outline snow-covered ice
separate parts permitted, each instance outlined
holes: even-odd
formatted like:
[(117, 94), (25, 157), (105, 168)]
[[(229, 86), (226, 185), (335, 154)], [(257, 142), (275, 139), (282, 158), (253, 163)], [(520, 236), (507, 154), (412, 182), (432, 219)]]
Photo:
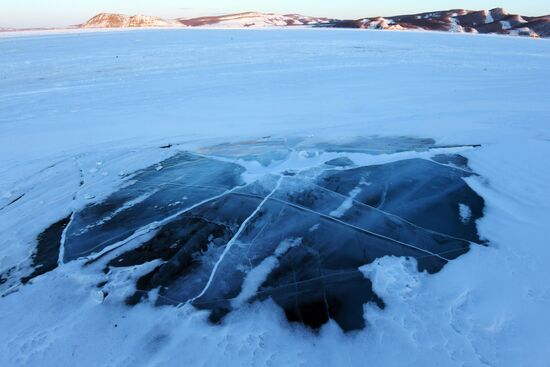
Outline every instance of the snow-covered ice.
[(459, 203), (459, 211), (461, 219), (463, 223), (466, 223), (470, 221), (472, 216), (472, 212), (469, 206), (461, 203), (460, 205)]
[[(550, 303), (548, 229), (550, 225), (550, 169), (543, 159), (550, 154), (550, 68), (550, 43), (546, 40), (415, 32), (380, 33), (361, 30), (195, 30), (183, 29), (24, 35), (0, 38), (0, 364), (4, 366), (37, 365), (330, 365), (434, 365), (547, 366), (549, 359)], [(331, 319), (316, 331), (304, 326), (304, 316), (290, 310), (297, 295), (314, 300), (323, 295)], [(294, 294), (284, 287), (288, 275), (326, 278), (332, 270), (337, 283), (313, 281)], [(337, 301), (347, 306), (351, 305), (343, 314), (333, 310)], [(171, 266), (192, 263), (176, 276)]]

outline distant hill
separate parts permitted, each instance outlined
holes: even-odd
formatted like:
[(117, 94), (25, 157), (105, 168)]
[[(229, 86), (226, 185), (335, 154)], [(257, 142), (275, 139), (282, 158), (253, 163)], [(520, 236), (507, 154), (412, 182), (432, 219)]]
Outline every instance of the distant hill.
[(385, 29), (394, 30), (420, 30), (474, 33), (489, 33), (536, 37), (550, 37), (550, 16), (530, 17), (512, 14), (501, 8), (496, 8), (491, 10), (477, 11), (458, 9), (425, 13), (387, 17), (364, 18), (356, 20), (342, 20), (334, 22), (331, 26), (341, 28)]
[(109, 13), (100, 13), (95, 16), (79, 27), (84, 28), (122, 28), (145, 27), (161, 27), (176, 26), (181, 25), (176, 21), (165, 20), (159, 17), (140, 15), (129, 16), (121, 14)]
[(463, 33), (484, 33), (536, 37), (550, 37), (550, 15), (531, 17), (511, 14), (501, 7), (490, 10), (475, 11), (462, 9), (386, 17), (379, 17), (363, 18), (355, 20), (342, 20), (330, 18), (322, 18), (305, 16), (297, 14), (288, 14), (282, 15), (267, 13), (250, 12), (218, 16), (210, 16), (187, 19), (183, 18), (169, 20), (153, 16), (139, 15), (130, 16), (126, 15), (109, 13), (100, 13), (78, 27), (85, 28), (124, 28), (147, 27), (199, 27), (232, 28), (280, 27), (305, 26), (386, 30), (412, 30), (443, 31)]
[(145, 27), (209, 27), (232, 28), (265, 27), (276, 27), (299, 26), (325, 24), (331, 24), (338, 21), (334, 19), (310, 17), (297, 14), (292, 14), (282, 15), (267, 13), (248, 12), (242, 13), (218, 16), (211, 16), (187, 19), (182, 18), (171, 20), (167, 20), (157, 17), (141, 15), (127, 16), (127, 15), (108, 13), (101, 13), (95, 16), (79, 27), (84, 28), (122, 28)]
[(219, 27), (230, 28), (253, 27), (277, 27), (298, 26), (328, 24), (337, 20), (334, 19), (310, 17), (297, 14), (291, 14), (281, 15), (269, 13), (247, 12), (243, 13), (218, 16), (203, 17), (190, 19), (178, 19), (178, 21), (187, 26), (196, 27)]

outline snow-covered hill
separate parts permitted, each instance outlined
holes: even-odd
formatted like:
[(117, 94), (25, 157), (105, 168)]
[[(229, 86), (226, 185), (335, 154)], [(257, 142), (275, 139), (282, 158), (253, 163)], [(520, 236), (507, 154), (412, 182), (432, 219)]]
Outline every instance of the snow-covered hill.
[(81, 25), (82, 28), (129, 28), (152, 27), (159, 27), (182, 26), (177, 22), (163, 19), (158, 17), (143, 15), (136, 15), (130, 16), (121, 14), (109, 13), (100, 13)]
[[(412, 30), (443, 31), (465, 33), (480, 33), (550, 38), (550, 15), (534, 17), (511, 14), (501, 7), (490, 10), (476, 11), (461, 9), (398, 16), (362, 18), (355, 20), (341, 20), (333, 18), (304, 16), (299, 14), (280, 14), (252, 12), (215, 16), (207, 16), (195, 18), (164, 19), (159, 17), (143, 15), (126, 15), (114, 13), (100, 13), (76, 28), (146, 28), (169, 27), (248, 28), (275, 27), (294, 27), (299, 26), (341, 28), (351, 28), (385, 30)], [(0, 28), (0, 33), (12, 30)]]
[(474, 33), (492, 33), (536, 37), (550, 37), (550, 16), (530, 17), (512, 14), (501, 8), (496, 8), (491, 10), (475, 11), (460, 9), (398, 16), (365, 18), (349, 21), (338, 21), (334, 22), (334, 27), (398, 30), (429, 30)]
[(281, 15), (269, 13), (246, 12), (243, 13), (219, 16), (204, 17), (189, 19), (177, 19), (184, 25), (196, 27), (213, 27), (228, 28), (271, 27), (281, 27), (294, 26), (313, 25), (326, 24), (331, 22), (332, 20), (328, 18), (320, 18), (305, 16), (297, 14), (291, 14)]
[(334, 20), (331, 19), (310, 17), (297, 14), (278, 15), (277, 14), (252, 12), (242, 13), (218, 16), (211, 16), (186, 19), (182, 18), (173, 20), (168, 20), (156, 17), (141, 15), (128, 16), (128, 15), (109, 13), (100, 13), (81, 25), (82, 28), (121, 28), (144, 27), (206, 27), (229, 28), (270, 27), (279, 27), (313, 25), (327, 24)]
[(535, 37), (550, 37), (550, 16), (530, 17), (512, 14), (501, 8), (496, 8), (491, 10), (475, 11), (460, 9), (399, 16), (385, 17), (362, 18), (357, 20), (343, 20), (305, 16), (297, 14), (277, 15), (279, 14), (251, 12), (218, 16), (209, 16), (196, 18), (168, 20), (161, 18), (141, 15), (129, 16), (120, 14), (102, 13), (97, 15), (80, 26), (84, 28), (116, 28), (139, 27), (203, 27), (226, 28), (282, 27), (297, 26), (305, 26), (391, 30), (429, 30), (470, 33), (491, 33)]

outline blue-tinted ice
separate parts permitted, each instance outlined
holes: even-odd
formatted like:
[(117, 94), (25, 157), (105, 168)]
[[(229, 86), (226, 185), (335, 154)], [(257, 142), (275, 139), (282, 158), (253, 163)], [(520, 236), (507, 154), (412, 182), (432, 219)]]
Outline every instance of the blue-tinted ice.
[[(343, 143), (331, 143), (268, 139), (240, 144), (225, 144), (203, 149), (197, 153), (183, 152), (133, 175), (124, 187), (104, 200), (75, 213), (66, 230), (64, 246), (64, 261), (86, 256), (89, 263), (103, 262), (107, 277), (111, 269), (138, 265), (161, 259), (159, 265), (137, 280), (136, 292), (126, 300), (131, 305), (149, 298), (155, 289), (156, 304), (179, 304), (189, 302), (197, 308), (211, 310), (211, 320), (219, 321), (230, 311), (247, 303), (271, 298), (284, 309), (289, 320), (302, 322), (316, 328), (333, 318), (345, 331), (364, 327), (363, 304), (370, 301), (383, 308), (385, 303), (373, 292), (370, 281), (358, 269), (386, 255), (411, 257), (417, 260), (418, 270), (436, 274), (448, 262), (467, 252), (472, 243), (481, 243), (475, 223), (483, 214), (484, 201), (462, 179), (473, 174), (467, 166), (467, 159), (457, 154), (434, 154), (431, 159), (410, 158), (377, 165), (358, 166), (345, 153), (376, 154), (409, 151), (422, 152), (438, 147), (432, 139), (394, 138), (372, 138)], [(313, 167), (288, 174), (274, 169), (251, 182), (244, 182), (242, 174), (247, 170), (240, 162), (256, 161), (267, 169), (288, 158), (296, 148), (341, 154)], [(469, 217), (462, 216), (460, 207), (468, 207)], [(137, 234), (148, 234), (142, 242)]]
[(65, 261), (85, 256), (101, 250), (127, 238), (142, 227), (175, 214), (182, 210), (222, 194), (242, 183), (240, 176), (244, 169), (236, 164), (225, 163), (187, 153), (182, 153), (135, 174), (129, 181), (126, 187), (114, 193), (103, 202), (90, 206), (75, 214), (66, 236), (64, 257)]

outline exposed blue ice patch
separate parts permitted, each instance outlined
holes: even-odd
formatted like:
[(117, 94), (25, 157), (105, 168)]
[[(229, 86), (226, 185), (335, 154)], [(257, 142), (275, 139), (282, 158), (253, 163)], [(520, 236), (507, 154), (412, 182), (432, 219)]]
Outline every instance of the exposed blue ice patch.
[(161, 163), (137, 173), (130, 178), (127, 186), (109, 196), (105, 201), (91, 205), (75, 215), (68, 229), (64, 246), (64, 260), (69, 261), (101, 250), (129, 237), (139, 229), (175, 214), (236, 187), (242, 184), (241, 173), (245, 170), (239, 165), (206, 158), (188, 153), (181, 153)]
[[(450, 261), (467, 252), (472, 243), (481, 243), (475, 223), (483, 214), (484, 201), (462, 179), (471, 175), (465, 158), (455, 153), (456, 147), (445, 153), (432, 139), (395, 138), (357, 139), (343, 143), (310, 142), (306, 139), (267, 139), (239, 144), (223, 144), (200, 149), (200, 153), (183, 152), (130, 176), (122, 188), (105, 199), (74, 214), (65, 232), (62, 245), (65, 261), (88, 256), (88, 264), (100, 264), (109, 282), (113, 268), (127, 268), (148, 263), (155, 264), (148, 273), (137, 278), (134, 293), (125, 300), (132, 305), (151, 298), (158, 305), (190, 303), (197, 308), (211, 311), (211, 321), (220, 322), (227, 313), (248, 303), (270, 298), (283, 308), (288, 319), (317, 328), (333, 318), (345, 331), (364, 328), (363, 305), (369, 301), (383, 309), (384, 301), (372, 290), (372, 284), (358, 268), (388, 255), (415, 258), (418, 271), (438, 272)], [(388, 156), (378, 158), (382, 152)]]

